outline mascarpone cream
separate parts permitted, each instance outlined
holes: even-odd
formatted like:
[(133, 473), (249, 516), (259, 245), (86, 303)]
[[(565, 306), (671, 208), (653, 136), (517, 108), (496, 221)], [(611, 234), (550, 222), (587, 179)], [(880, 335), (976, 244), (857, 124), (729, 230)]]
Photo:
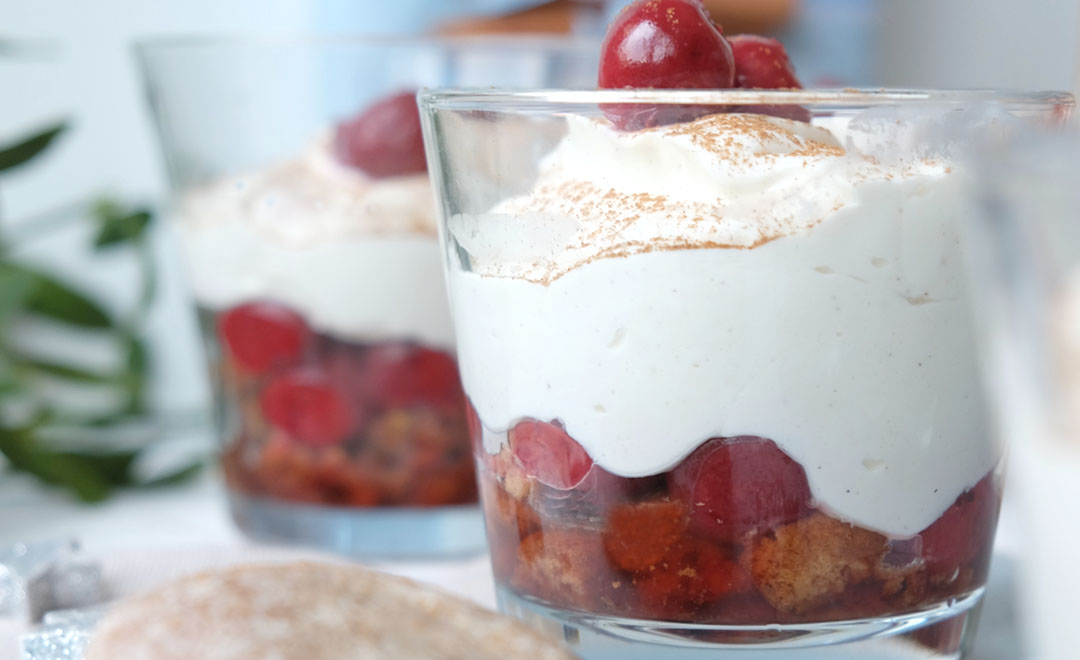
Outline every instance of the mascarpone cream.
[(451, 348), (453, 343), (434, 217), (434, 202), (427, 175), (422, 174), (384, 179), (371, 179), (336, 162), (328, 138), (322, 138), (298, 158), (266, 170), (227, 178), (187, 194), (180, 203), (178, 230), (188, 264), (189, 279), (197, 304), (217, 311), (255, 299), (276, 301), (296, 309), (314, 328), (346, 340), (373, 342), (410, 339), (439, 348)]

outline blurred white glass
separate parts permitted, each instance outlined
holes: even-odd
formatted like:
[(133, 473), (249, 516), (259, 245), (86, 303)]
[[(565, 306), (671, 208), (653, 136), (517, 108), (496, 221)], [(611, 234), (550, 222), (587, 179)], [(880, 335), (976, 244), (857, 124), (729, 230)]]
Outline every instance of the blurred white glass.
[(979, 158), (982, 176), (977, 190), (983, 211), (971, 234), (972, 274), (979, 300), (978, 313), (985, 374), (999, 433), (1011, 445), (1007, 486), (1017, 500), (1023, 535), (1021, 609), (1030, 658), (1053, 660), (1075, 657), (1080, 653), (1080, 627), (1075, 626), (1080, 569), (1075, 550), (1080, 541), (1080, 526), (1074, 512), (1080, 496), (1080, 188), (1076, 181), (1080, 166), (1080, 135), (1047, 130), (1012, 136), (992, 146)]

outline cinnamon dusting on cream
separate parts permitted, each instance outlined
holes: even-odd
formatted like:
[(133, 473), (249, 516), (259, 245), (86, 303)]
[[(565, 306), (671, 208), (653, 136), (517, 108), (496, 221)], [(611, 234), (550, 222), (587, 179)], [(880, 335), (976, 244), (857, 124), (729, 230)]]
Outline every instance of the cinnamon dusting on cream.
[[(530, 193), (503, 201), (485, 215), (490, 221), (513, 223), (515, 239), (528, 245), (530, 232), (545, 223), (554, 228), (541, 234), (558, 234), (559, 244), (544, 243), (531, 253), (509, 260), (504, 251), (487, 254), (477, 240), (470, 242), (462, 217), (452, 218), (449, 226), (470, 255), (470, 267), (485, 276), (510, 277), (547, 285), (576, 268), (603, 259), (621, 258), (650, 252), (704, 249), (754, 249), (782, 237), (807, 231), (852, 201), (855, 185), (917, 174), (913, 169), (889, 169), (863, 154), (849, 154), (831, 132), (818, 126), (757, 114), (719, 113), (681, 124), (654, 127), (631, 133), (615, 131), (605, 123), (581, 117), (570, 117), (568, 134), (558, 148), (541, 164), (539, 177)], [(932, 171), (939, 166), (921, 162), (922, 170)]]
[(290, 247), (308, 247), (342, 240), (404, 236), (435, 238), (437, 234), (433, 197), (427, 175), (420, 174), (374, 179), (337, 161), (328, 135), (321, 135), (304, 152), (291, 159), (259, 170), (226, 177), (190, 192), (182, 198), (179, 211), (181, 220), (194, 229), (214, 228), (224, 223), (243, 223), (269, 240)]

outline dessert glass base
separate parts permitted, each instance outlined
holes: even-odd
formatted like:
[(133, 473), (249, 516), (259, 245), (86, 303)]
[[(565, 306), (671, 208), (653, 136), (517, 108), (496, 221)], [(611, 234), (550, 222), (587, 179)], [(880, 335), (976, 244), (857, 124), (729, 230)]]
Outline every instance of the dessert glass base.
[[(366, 344), (344, 341), (305, 328), (302, 318), (280, 305), (265, 302), (243, 305), (221, 313), (203, 309), (201, 319), (217, 376), (219, 426), (224, 432), (223, 463), (231, 515), (242, 532), (259, 541), (308, 546), (352, 557), (439, 557), (478, 554), (484, 550), (483, 528), (454, 359), (440, 351), (400, 342)], [(286, 342), (286, 320), (294, 324), (295, 342)], [(275, 347), (274, 361), (254, 350)]]
[[(500, 607), (507, 612), (560, 633), (584, 658), (665, 657), (739, 657), (766, 649), (786, 658), (960, 658), (966, 651), (986, 580), (998, 496), (993, 473), (960, 496), (939, 519), (913, 538), (890, 538), (811, 509), (795, 512), (791, 521), (731, 536), (733, 522), (751, 517), (759, 523), (781, 512), (759, 504), (786, 500), (798, 490), (802, 467), (786, 458), (771, 442), (756, 438), (712, 439), (667, 474), (631, 479), (617, 477), (597, 467), (556, 426), (524, 421), (509, 432), (509, 448), (491, 456), (479, 448), (479, 473)], [(570, 456), (570, 479), (585, 474), (572, 488), (555, 487), (561, 473), (550, 469), (554, 456)], [(733, 510), (716, 493), (740, 493), (742, 508)], [(695, 474), (696, 486), (691, 497), (681, 487), (684, 475)]]
[(496, 588), (499, 610), (556, 635), (584, 660), (651, 660), (657, 658), (676, 660), (704, 660), (713, 658), (759, 660), (781, 657), (785, 660), (845, 660), (958, 659), (967, 657), (981, 605), (984, 590), (980, 589), (929, 610), (890, 617), (819, 623), (754, 626), (671, 623), (599, 615), (553, 608), (500, 586)]
[(370, 558), (402, 558), (447, 557), (475, 555), (484, 551), (483, 519), (478, 506), (467, 505), (432, 508), (413, 508), (407, 507), (360, 509), (288, 502), (272, 498), (248, 495), (233, 491), (228, 496), (230, 514), (241, 531), (251, 538), (262, 542), (300, 544), (315, 547), (346, 556)]

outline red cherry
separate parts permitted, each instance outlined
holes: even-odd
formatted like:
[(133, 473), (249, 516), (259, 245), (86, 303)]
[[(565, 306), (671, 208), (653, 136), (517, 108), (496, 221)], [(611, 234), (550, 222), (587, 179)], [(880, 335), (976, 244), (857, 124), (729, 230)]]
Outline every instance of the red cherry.
[(356, 415), (345, 398), (334, 386), (330, 377), (320, 369), (312, 367), (289, 370), (278, 376), (263, 390), (260, 400), (262, 413), (269, 423), (280, 428), (290, 434), (292, 438), (304, 444), (319, 447), (334, 445), (344, 440), (356, 425)]
[(965, 492), (933, 523), (921, 532), (923, 559), (933, 572), (950, 572), (971, 560), (992, 541), (998, 508), (998, 499), (993, 484), (993, 476), (989, 474), (978, 482), (973, 488)]
[[(735, 66), (731, 48), (699, 0), (639, 0), (625, 8), (611, 24), (602, 45), (598, 82), (600, 88), (626, 88), (726, 89), (733, 86)], [(609, 118), (621, 129), (634, 129), (689, 120), (718, 110), (707, 106), (654, 106), (638, 104), (627, 104), (604, 109)]]
[[(777, 40), (757, 35), (736, 35), (729, 38), (735, 60), (735, 86), (739, 88), (772, 89), (801, 89), (802, 85), (797, 78), (784, 46)], [(805, 122), (810, 121), (810, 113), (805, 107), (797, 105), (781, 105), (775, 104), (740, 107), (732, 110), (770, 115)]]
[(464, 396), (462, 392), (457, 365), (451, 356), (443, 352), (405, 344), (386, 344), (370, 349), (362, 359), (361, 375), (365, 392), (368, 399), (386, 407), (400, 407), (418, 404), (425, 404), (448, 409), (460, 410)]
[(371, 177), (379, 178), (426, 172), (426, 165), (419, 113), (414, 91), (406, 91), (382, 99), (370, 106), (357, 116), (338, 125), (335, 137), (335, 151), (340, 161), (361, 170)]
[(367, 401), (368, 382), (364, 373), (364, 358), (368, 351), (364, 346), (335, 342), (320, 352), (320, 365), (334, 384), (348, 399), (354, 405), (363, 406)]
[(691, 512), (691, 525), (701, 534), (722, 541), (737, 542), (745, 533), (768, 529), (796, 520), (807, 511), (811, 497), (804, 469), (768, 439), (744, 436), (733, 438), (713, 438), (699, 447), (669, 474), (669, 485), (673, 494), (685, 502)]
[(798, 89), (802, 88), (784, 47), (778, 40), (756, 35), (736, 35), (728, 38), (733, 54), (735, 66), (735, 87), (742, 88), (779, 89), (789, 88)]
[(601, 59), (598, 80), (600, 88), (662, 88), (719, 89), (732, 87), (734, 80), (734, 62), (731, 48), (709, 16), (703, 5), (698, 0), (639, 0), (624, 9), (610, 25), (601, 48)]
[(237, 365), (250, 372), (263, 373), (273, 367), (282, 366), (299, 358), (310, 339), (311, 333), (302, 317), (284, 305), (268, 302), (252, 302), (235, 307), (222, 314), (218, 321), (218, 333), (224, 346)]
[(519, 423), (508, 432), (508, 439), (511, 450), (527, 474), (544, 484), (553, 488), (564, 490), (572, 489), (583, 481), (592, 466), (592, 461), (584, 449), (561, 428), (553, 423), (528, 420)]

